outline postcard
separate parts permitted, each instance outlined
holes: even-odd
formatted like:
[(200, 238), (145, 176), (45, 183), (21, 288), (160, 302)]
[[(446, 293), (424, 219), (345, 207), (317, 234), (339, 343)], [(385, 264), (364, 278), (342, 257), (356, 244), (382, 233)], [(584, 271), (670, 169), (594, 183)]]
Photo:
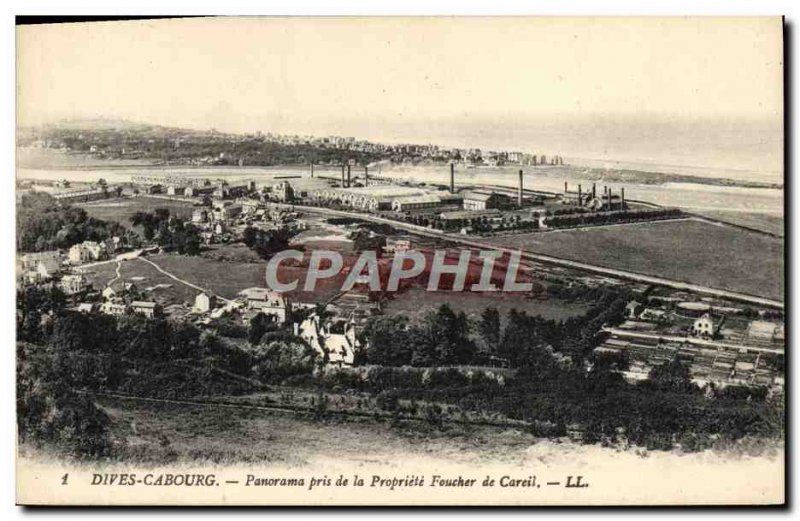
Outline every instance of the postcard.
[(16, 314), (17, 502), (23, 505), (482, 505), (505, 506), (782, 505), (785, 501), (785, 320), (783, 18), (517, 17), (224, 17), (17, 24)]

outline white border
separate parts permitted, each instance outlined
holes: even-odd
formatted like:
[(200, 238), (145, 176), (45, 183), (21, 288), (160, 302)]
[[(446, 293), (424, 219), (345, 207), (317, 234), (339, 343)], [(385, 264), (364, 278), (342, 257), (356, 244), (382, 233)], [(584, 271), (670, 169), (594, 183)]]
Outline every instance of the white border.
[[(266, 3), (244, 0), (173, 2), (158, 0), (121, 1), (81, 0), (68, 2), (53, 0), (25, 2), (14, 0), (2, 4), (3, 15), (0, 40), (3, 74), (0, 108), (2, 135), (0, 142), (3, 171), (0, 210), (0, 222), (5, 232), (0, 257), (0, 281), (4, 304), (0, 317), (0, 330), (5, 341), (0, 361), (3, 379), (2, 410), (3, 429), (0, 453), (2, 483), (4, 519), (17, 519), (30, 512), (14, 506), (14, 365), (13, 272), (14, 244), (11, 238), (15, 221), (14, 210), (15, 64), (15, 40), (14, 15), (204, 15), (209, 14), (246, 15), (446, 15), (622, 15), (671, 16), (694, 15), (784, 15), (791, 26), (795, 49), (800, 29), (800, 2), (792, 0), (733, 1), (729, 0), (671, 0), (667, 2), (648, 2), (632, 0), (577, 0), (571, 1), (543, 0), (530, 4), (509, 0), (478, 1), (474, 0), (393, 0), (382, 2), (363, 0), (282, 0)], [(153, 519), (165, 518), (175, 511), (51, 511), (37, 511), (36, 515), (68, 514), (73, 516), (118, 514)], [(475, 511), (395, 512), (391, 514), (419, 518), (495, 515), (499, 512)], [(293, 512), (291, 517), (317, 515), (340, 517), (386, 515), (373, 510), (351, 511)], [(529, 515), (578, 519), (590, 511), (577, 511), (558, 513), (551, 511), (503, 511), (505, 515)], [(647, 513), (692, 519), (730, 515), (734, 513), (702, 511), (654, 512)], [(245, 512), (217, 511), (182, 511), (182, 516), (227, 517)], [(791, 456), (797, 452), (797, 412), (795, 406), (791, 412)], [(599, 511), (604, 516), (639, 515), (643, 512), (623, 511)], [(792, 477), (790, 497), (797, 501), (797, 474), (790, 471)], [(793, 306), (789, 319), (792, 340), (798, 311)], [(248, 515), (288, 517), (286, 512), (265, 511)], [(793, 219), (787, 228), (794, 231), (800, 227), (798, 213), (795, 209)], [(790, 357), (792, 376), (798, 375), (797, 354)], [(797, 404), (797, 384), (791, 384), (790, 404)], [(792, 181), (789, 208), (796, 199), (797, 183)], [(796, 153), (798, 136), (795, 131), (788, 146)], [(796, 52), (791, 52), (791, 69), (797, 71)], [(793, 81), (792, 99), (797, 103), (798, 83)], [(770, 513), (747, 511), (745, 517), (756, 517)], [(788, 290), (796, 296), (797, 276)], [(795, 121), (793, 109), (789, 120)], [(793, 247), (792, 258), (798, 257)], [(792, 232), (791, 244), (796, 243)], [(794, 178), (793, 171), (786, 174)]]

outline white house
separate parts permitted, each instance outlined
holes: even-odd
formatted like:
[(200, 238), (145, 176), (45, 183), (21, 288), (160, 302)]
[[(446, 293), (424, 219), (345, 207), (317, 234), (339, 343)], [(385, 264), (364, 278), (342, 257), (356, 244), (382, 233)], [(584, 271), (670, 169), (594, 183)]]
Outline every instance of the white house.
[(85, 276), (78, 274), (67, 274), (62, 277), (58, 284), (60, 289), (68, 296), (80, 293), (86, 289), (88, 285)]
[(132, 312), (142, 314), (150, 318), (160, 314), (161, 310), (159, 305), (155, 302), (139, 301), (135, 301), (131, 303), (131, 308)]
[(85, 241), (71, 247), (68, 254), (69, 261), (76, 264), (103, 259), (105, 255), (105, 246), (93, 241)]
[(60, 266), (58, 262), (51, 258), (42, 258), (37, 264), (35, 273), (36, 273), (35, 277), (38, 281), (51, 279), (58, 275), (60, 271)]
[(217, 300), (215, 295), (204, 292), (197, 295), (195, 301), (194, 307), (195, 311), (203, 313), (211, 311), (216, 305)]
[(355, 325), (352, 321), (342, 319), (329, 321), (323, 325), (318, 315), (313, 314), (301, 323), (294, 323), (295, 335), (302, 338), (317, 351), (320, 356), (327, 355), (328, 363), (335, 365), (353, 365), (355, 353), (360, 346), (357, 338)]
[(718, 333), (724, 320), (724, 317), (719, 317), (715, 316), (710, 313), (705, 313), (699, 318), (695, 320), (691, 331), (693, 335), (711, 338), (715, 337)]
[(291, 312), (291, 302), (282, 294), (267, 288), (254, 287), (243, 290), (238, 294), (244, 298), (247, 309), (262, 311), (265, 315), (273, 317), (277, 322), (282, 323), (286, 322)]
[(56, 250), (48, 251), (32, 253), (29, 253), (22, 256), (22, 269), (25, 271), (35, 271), (38, 267), (39, 262), (43, 260), (48, 260), (57, 263), (59, 266), (61, 262), (61, 253)]
[(110, 315), (119, 316), (124, 315), (128, 307), (120, 301), (114, 301), (110, 300), (103, 303), (100, 308), (100, 312), (106, 314)]

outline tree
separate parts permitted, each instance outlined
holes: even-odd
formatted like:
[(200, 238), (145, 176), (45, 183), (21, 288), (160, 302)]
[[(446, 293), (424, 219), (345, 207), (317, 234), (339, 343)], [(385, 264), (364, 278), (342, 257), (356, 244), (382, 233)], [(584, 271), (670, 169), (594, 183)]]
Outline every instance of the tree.
[(692, 382), (691, 375), (688, 367), (675, 358), (669, 362), (655, 366), (651, 370), (648, 376), (647, 382), (656, 389), (678, 393), (689, 393), (697, 391), (698, 387)]
[(22, 442), (41, 444), (48, 443), (67, 454), (80, 458), (110, 455), (113, 446), (109, 429), (109, 418), (90, 398), (72, 391), (52, 365), (49, 351), (41, 347), (20, 343), (17, 347), (17, 408), (18, 432)]
[(248, 340), (252, 346), (259, 343), (263, 335), (267, 332), (270, 320), (263, 312), (259, 312), (251, 319), (248, 334)]
[(436, 360), (440, 364), (455, 364), (459, 365), (473, 362), (476, 349), (474, 343), (470, 337), (471, 324), (464, 312), (455, 313), (448, 304), (442, 304), (433, 315), (429, 315), (428, 322), (431, 332), (431, 336), (435, 343)]
[(478, 331), (481, 343), (481, 352), (488, 356), (496, 356), (499, 348), (501, 331), (500, 314), (496, 308), (492, 307), (488, 307), (482, 312), (478, 327)]
[(408, 317), (401, 315), (379, 315), (369, 318), (363, 332), (363, 336), (370, 349), (366, 353), (369, 364), (395, 366), (410, 365), (412, 357), (412, 344), (408, 329), (409, 325)]
[(258, 235), (257, 230), (252, 227), (248, 226), (243, 230), (242, 237), (242, 241), (247, 247), (251, 248), (255, 245)]
[(475, 344), (470, 337), (471, 323), (464, 312), (456, 313), (446, 304), (442, 304), (436, 311), (429, 312), (423, 319), (420, 325), (410, 328), (408, 334), (408, 341), (412, 347), (411, 364), (417, 366), (457, 365), (473, 363), (476, 349)]
[(309, 375), (313, 372), (318, 355), (314, 349), (304, 342), (298, 341), (273, 341), (266, 344), (262, 341), (254, 355), (255, 363), (253, 370), (256, 376), (267, 382), (280, 381), (289, 377), (303, 375)]

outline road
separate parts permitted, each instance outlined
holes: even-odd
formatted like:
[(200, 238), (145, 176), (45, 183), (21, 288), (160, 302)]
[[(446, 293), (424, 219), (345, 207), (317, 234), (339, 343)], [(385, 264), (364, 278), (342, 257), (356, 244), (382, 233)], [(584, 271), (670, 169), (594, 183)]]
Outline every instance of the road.
[[(715, 288), (612, 268), (604, 267), (530, 252), (522, 251), (520, 256), (524, 259), (601, 275), (623, 280), (668, 287), (675, 289), (784, 310), (783, 302), (753, 295)], [(291, 205), (279, 203), (272, 204), (285, 208), (340, 217), (349, 217), (377, 223), (385, 224), (423, 236), (445, 240), (473, 248), (498, 250), (507, 253), (515, 253), (519, 251), (514, 249), (431, 229), (369, 214), (298, 205)]]

